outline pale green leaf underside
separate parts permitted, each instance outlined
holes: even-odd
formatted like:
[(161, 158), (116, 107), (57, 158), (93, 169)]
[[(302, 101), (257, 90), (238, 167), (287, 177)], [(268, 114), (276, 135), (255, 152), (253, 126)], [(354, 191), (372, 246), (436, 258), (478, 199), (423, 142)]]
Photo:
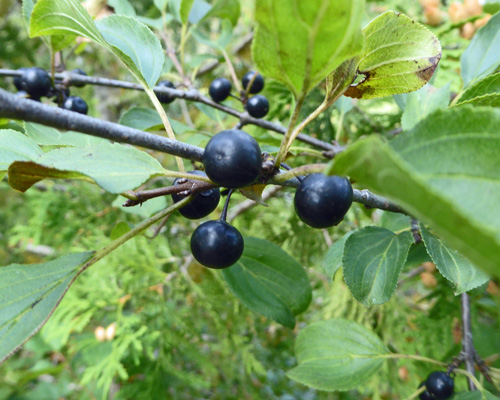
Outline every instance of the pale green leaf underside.
[(93, 253), (87, 252), (63, 256), (55, 260), (40, 264), (22, 265), (15, 264), (5, 267), (0, 267), (0, 363), (7, 358), (32, 336), (37, 332), (40, 327), (44, 324), (60, 301), (78, 271), (78, 267), (90, 259)]
[(397, 235), (387, 229), (379, 227), (365, 227), (353, 233), (347, 240), (344, 247), (343, 264), (343, 272), (346, 283), (355, 298), (367, 307), (387, 302), (395, 291), (400, 273), (405, 263), (412, 241), (412, 235), (407, 231)]
[(441, 58), (441, 45), (434, 34), (422, 25), (402, 14), (389, 11), (374, 19), (363, 31), (365, 40), (362, 56), (358, 66), (359, 72), (365, 75), (365, 79), (355, 86), (351, 86), (346, 92), (346, 96), (357, 98), (375, 98), (410, 92), (418, 89), (425, 85), (431, 78)]
[(412, 215), (431, 227), (441, 238), (480, 268), (492, 275), (500, 276), (500, 201), (500, 151), (500, 110), (489, 108), (473, 108), (464, 106), (436, 112), (424, 120), (411, 131), (401, 135), (389, 144), (374, 136), (359, 141), (337, 156), (329, 172), (348, 175), (361, 184), (398, 203)]
[(312, 0), (308, 1), (292, 0), (256, 0), (256, 17), (257, 27), (252, 46), (252, 55), (257, 68), (264, 75), (282, 82), (298, 97), (306, 94), (317, 84), (342, 63), (360, 53), (362, 48), (361, 20), (364, 10), (364, 0)]
[(471, 41), (469, 45), (462, 55), (461, 60), (461, 73), (465, 86), (467, 86), (475, 81), (495, 72), (500, 66), (500, 13), (496, 13), (485, 26), (478, 31)]
[(44, 154), (41, 148), (32, 140), (20, 132), (9, 129), (0, 130), (0, 171), (6, 171), (11, 163), (15, 161), (32, 161), (37, 159)]
[(389, 353), (378, 336), (361, 325), (354, 322), (342, 319), (334, 319), (313, 323), (300, 332), (295, 345), (295, 353), (297, 358), (298, 366), (287, 372), (287, 376), (296, 381), (319, 390), (334, 391), (338, 390), (342, 391), (352, 389), (359, 386), (360, 382), (365, 382), (381, 368), (384, 359), (380, 356)]
[(401, 122), (403, 130), (406, 131), (411, 129), (420, 121), (433, 112), (439, 109), (443, 109), (448, 106), (450, 99), (450, 85), (448, 84), (443, 87), (438, 89), (429, 85), (425, 86), (419, 90), (407, 95), (405, 109), (402, 116)]
[(272, 319), (290, 328), (295, 327), (295, 316), (303, 312), (308, 306), (311, 300), (311, 288), (309, 280), (302, 266), (294, 259), (279, 247), (265, 240), (255, 238), (245, 237), (245, 248), (242, 256), (238, 262), (229, 268), (223, 270), (224, 277), (232, 293), (241, 300), (244, 305), (253, 311)]
[(69, 147), (53, 150), (43, 155), (36, 160), (36, 164), (17, 162), (11, 165), (9, 169), (9, 181), (15, 189), (24, 191), (36, 182), (45, 178), (78, 178), (83, 175), (90, 178), (104, 189), (112, 193), (119, 193), (136, 188), (152, 176), (161, 175), (165, 172), (157, 160), (145, 153), (135, 148), (116, 144), (103, 143), (82, 148)]
[(469, 261), (459, 253), (447, 247), (443, 242), (433, 235), (423, 226), (421, 226), (422, 236), (424, 242), (428, 253), (442, 275), (452, 283), (454, 287), (454, 293), (457, 295), (471, 290), (486, 283), (490, 279), (487, 275), (478, 269)]
[(340, 238), (335, 241), (331, 247), (330, 247), (325, 255), (324, 263), (325, 273), (328, 277), (332, 279), (337, 271), (342, 265), (342, 261), (344, 250), (345, 243), (349, 236), (350, 236), (356, 231), (350, 231)]

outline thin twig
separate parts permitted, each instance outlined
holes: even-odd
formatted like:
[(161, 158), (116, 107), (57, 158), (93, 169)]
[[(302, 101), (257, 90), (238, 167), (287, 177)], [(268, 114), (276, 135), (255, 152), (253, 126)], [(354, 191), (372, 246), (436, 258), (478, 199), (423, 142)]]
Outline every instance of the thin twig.
[[(270, 130), (284, 135), (287, 131), (284, 127), (266, 120), (250, 117), (247, 112), (241, 112), (227, 106), (215, 102), (203, 95), (197, 90), (193, 88), (186, 90), (182, 90), (163, 87), (153, 87), (154, 93), (166, 94), (173, 98), (180, 98), (191, 101), (205, 104), (211, 107), (238, 118), (242, 127), (249, 124), (258, 126), (264, 129)], [(144, 89), (140, 84), (104, 78), (92, 77), (65, 72), (61, 74), (55, 74), (56, 81), (63, 81), (68, 84), (83, 83), (93, 85), (120, 88), (132, 90), (143, 91)], [(296, 139), (325, 151), (325, 156), (332, 158), (344, 148), (320, 140), (304, 134), (299, 134)], [(0, 69), (0, 76), (9, 76), (14, 77), (23, 75), (21, 71)]]
[[(468, 293), (461, 293), (461, 308), (462, 330), (462, 347), (464, 359), (466, 370), (469, 374), (474, 375), (475, 373), (474, 360), (474, 356), (475, 352), (472, 337), (471, 323), (470, 300)], [(468, 376), (468, 385), (470, 391), (477, 390), (477, 389), (472, 379)]]

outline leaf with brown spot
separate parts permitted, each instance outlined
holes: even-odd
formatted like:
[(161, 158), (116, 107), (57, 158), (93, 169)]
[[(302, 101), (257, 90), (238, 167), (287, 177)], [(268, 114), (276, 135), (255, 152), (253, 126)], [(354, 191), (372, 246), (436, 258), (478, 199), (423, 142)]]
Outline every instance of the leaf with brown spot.
[(436, 69), (441, 57), (441, 46), (436, 36), (425, 27), (406, 16), (392, 11), (388, 11), (375, 19), (363, 30), (365, 41), (363, 53), (357, 68), (359, 74), (365, 75), (359, 83), (348, 88), (344, 95), (355, 98), (375, 98), (411, 92), (423, 87), (430, 79)]

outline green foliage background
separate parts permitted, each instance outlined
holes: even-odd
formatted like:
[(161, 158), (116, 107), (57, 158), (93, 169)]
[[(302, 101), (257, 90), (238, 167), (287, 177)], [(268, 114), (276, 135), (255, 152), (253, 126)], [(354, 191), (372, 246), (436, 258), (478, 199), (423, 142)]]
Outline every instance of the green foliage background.
[[(293, 210), (293, 190), (287, 189), (268, 201), (269, 209), (256, 207), (237, 217), (233, 224), (247, 236), (262, 237), (278, 245), (305, 266), (313, 288), (313, 301), (306, 313), (299, 315), (297, 327), (293, 331), (249, 311), (230, 293), (220, 273), (203, 268), (189, 258), (189, 237), (197, 224), (174, 214), (154, 241), (146, 235), (137, 237), (79, 276), (47, 325), (17, 354), (0, 367), (0, 399), (12, 400), (73, 399), (260, 399), (402, 399), (408, 397), (435, 366), (406, 360), (386, 362), (381, 372), (352, 392), (328, 393), (312, 390), (287, 378), (284, 373), (295, 365), (294, 340), (299, 330), (314, 321), (337, 317), (351, 319), (375, 331), (392, 352), (416, 354), (446, 362), (460, 351), (459, 341), (452, 335), (459, 327), (459, 301), (444, 278), (436, 273), (437, 287), (425, 287), (417, 276), (402, 283), (389, 303), (367, 309), (353, 298), (339, 272), (332, 282), (324, 273), (324, 256), (330, 244), (321, 231), (312, 230), (299, 221)], [(147, 216), (148, 208), (127, 210), (114, 206), (116, 197), (88, 183), (44, 181), (23, 194), (12, 191), (6, 182), (0, 182), (0, 265), (40, 262), (67, 253), (102, 247), (120, 224), (136, 225)], [(346, 142), (376, 132), (389, 137), (399, 128), (402, 112), (392, 97), (353, 103), (339, 103), (312, 123), (309, 130), (326, 142), (336, 138)], [(6, 17), (0, 21), (0, 62), (3, 68), (51, 65), (48, 51), (40, 40), (28, 40), (18, 2), (6, 1)], [(481, 287), (473, 291), (473, 334), (480, 355), (500, 354), (500, 296)], [(89, 104), (92, 115), (116, 122), (127, 109), (148, 105), (145, 94), (123, 90), (87, 86), (77, 91)], [(68, 69), (84, 68), (90, 76), (130, 79), (113, 56), (92, 45), (81, 44), (67, 63)], [(468, 42), (458, 36), (456, 29), (442, 30), (443, 58), (433, 83), (439, 88), (450, 82), (450, 91), (459, 90), (459, 59)], [(233, 120), (212, 109), (196, 104), (188, 111), (195, 129), (180, 135), (182, 141), (203, 146), (212, 134), (235, 124)], [(327, 236), (335, 242), (347, 232), (392, 218), (355, 204), (339, 227), (329, 229)], [(288, 120), (292, 96), (279, 82), (267, 81), (264, 93), (272, 102), (268, 119)], [(418, 20), (422, 13), (417, 1), (368, 1), (366, 22), (386, 9), (401, 11)], [(200, 65), (199, 53), (220, 59), (220, 53), (192, 40), (186, 44), (186, 62), (191, 68)], [(265, 150), (277, 150), (282, 136), (251, 126), (247, 127)], [(251, 29), (252, 2), (242, 2), (242, 15), (233, 33), (235, 43)], [(324, 99), (322, 86), (310, 92), (299, 118), (304, 118)], [(134, 2), (136, 14), (156, 19), (159, 15), (152, 1)], [(239, 77), (252, 67), (248, 49), (233, 59)], [(110, 341), (99, 342), (94, 333), (97, 327), (116, 324), (116, 336)], [(215, 76), (230, 76), (223, 65), (196, 81), (199, 88), (206, 88)], [(202, 24), (200, 31), (214, 40), (222, 28), (218, 19)], [(314, 162), (307, 149), (291, 147), (296, 165)], [(169, 106), (169, 116), (184, 123), (184, 114), (178, 101)], [(43, 244), (54, 251), (47, 257), (38, 256), (32, 249)], [(409, 259), (403, 271), (407, 273), (426, 258)], [(155, 154), (164, 166), (174, 166), (172, 157)], [(162, 76), (176, 79), (167, 63)], [(0, 87), (14, 89), (9, 80), (0, 80)], [(457, 379), (457, 389), (466, 389), (464, 378)], [(233, 205), (245, 200), (237, 193)], [(156, 185), (166, 184), (165, 178), (158, 178)]]

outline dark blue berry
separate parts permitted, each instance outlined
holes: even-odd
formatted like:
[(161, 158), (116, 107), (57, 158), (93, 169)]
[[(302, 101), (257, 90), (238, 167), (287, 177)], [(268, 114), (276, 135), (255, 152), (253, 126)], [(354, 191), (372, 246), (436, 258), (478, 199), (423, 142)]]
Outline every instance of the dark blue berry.
[(260, 175), (262, 168), (262, 154), (259, 146), (255, 139), (244, 131), (234, 129), (220, 132), (210, 139), (205, 149), (203, 157), (203, 162), (207, 176), (214, 182), (219, 185), (228, 188), (240, 188), (248, 185), (254, 182)]
[[(189, 219), (199, 219), (208, 215), (213, 211), (214, 211), (218, 204), (220, 199), (220, 190), (217, 188), (213, 188), (197, 194), (191, 202), (179, 209), (180, 214)], [(176, 193), (172, 194), (172, 198), (175, 203), (185, 198), (185, 197)], [(203, 171), (191, 171), (188, 173), (200, 176), (207, 176)], [(175, 179), (173, 185), (178, 185), (178, 179)]]
[[(175, 99), (175, 97), (171, 97), (170, 95), (163, 93), (157, 93), (158, 98), (161, 103), (166, 104), (172, 103)], [(157, 86), (163, 88), (168, 88), (175, 89), (175, 87), (173, 83), (169, 81), (165, 80), (166, 81), (162, 81), (158, 82)]]
[(216, 221), (209, 221), (202, 224), (193, 232), (190, 243), (193, 256), (200, 264), (210, 268), (220, 269), (229, 267), (237, 262), (243, 253), (244, 247), (243, 237), (238, 230), (229, 224), (223, 221), (218, 220)]
[[(419, 399), (422, 400), (434, 400), (434, 397), (426, 390), (425, 390), (419, 395)], [(425, 382), (421, 382), (421, 384), (419, 386), (420, 389), (422, 386), (425, 386)]]
[[(254, 94), (259, 92), (263, 89), (264, 85), (264, 80), (262, 76), (263, 75), (258, 74), (255, 78), (249, 91), (249, 93)], [(246, 90), (255, 73), (257, 72), (253, 71), (249, 71), (243, 76), (242, 81), (243, 88)]]
[(324, 174), (317, 173), (308, 176), (301, 182), (296, 192), (294, 200), (295, 211), (301, 220), (308, 225), (315, 228), (326, 228), (336, 225), (342, 220), (352, 204), (353, 192), (351, 184), (347, 178), (338, 176), (325, 176)]
[[(18, 91), (23, 91), (22, 80), (22, 76), (23, 75), (14, 77), (13, 82), (15, 86)], [(20, 68), (16, 71), (21, 72), (22, 72), (26, 70), (28, 68)]]
[(436, 400), (444, 400), (449, 399), (453, 395), (454, 389), (454, 382), (452, 377), (446, 373), (441, 371), (433, 371), (427, 378), (425, 383), (428, 391)]
[(40, 68), (36, 67), (24, 69), (21, 79), (21, 83), (22, 89), (26, 91), (31, 97), (35, 99), (39, 99), (40, 97), (45, 96), (50, 92), (52, 86), (52, 82), (50, 77), (48, 73), (44, 70)]
[(209, 88), (209, 94), (212, 99), (216, 102), (221, 102), (225, 100), (229, 95), (231, 91), (232, 86), (229, 80), (225, 78), (215, 78), (212, 82)]
[(88, 107), (86, 102), (80, 97), (74, 96), (69, 96), (71, 97), (67, 97), (63, 103), (62, 108), (83, 114), (87, 114), (88, 110)]
[(248, 112), (252, 117), (257, 118), (262, 118), (268, 113), (269, 109), (269, 103), (266, 97), (259, 95), (255, 95), (248, 100), (246, 104), (246, 108)]

